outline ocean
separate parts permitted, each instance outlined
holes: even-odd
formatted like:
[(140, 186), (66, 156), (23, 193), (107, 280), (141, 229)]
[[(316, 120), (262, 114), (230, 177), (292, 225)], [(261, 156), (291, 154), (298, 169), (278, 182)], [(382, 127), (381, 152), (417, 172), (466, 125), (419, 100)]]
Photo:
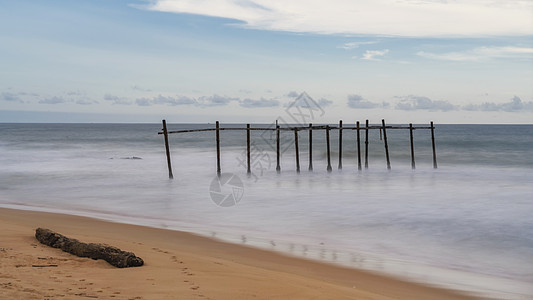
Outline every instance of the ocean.
[[(308, 132), (299, 132), (300, 173), (296, 173), (294, 132), (281, 131), (281, 173), (276, 173), (275, 133), (271, 131), (252, 131), (252, 175), (246, 172), (246, 131), (220, 131), (222, 182), (216, 175), (215, 131), (171, 134), (169, 138), (174, 179), (169, 180), (161, 124), (0, 124), (0, 207), (67, 213), (115, 221), (191, 232), (231, 242), (278, 251), (291, 255), (400, 276), (422, 283), (468, 291), (487, 297), (509, 299), (533, 299), (533, 125), (435, 125), (438, 169), (433, 168), (430, 130), (422, 129), (414, 130), (416, 169), (411, 169), (409, 130), (387, 130), (391, 169), (387, 169), (383, 141), (378, 130), (369, 130), (368, 169), (358, 170), (355, 130), (344, 130), (342, 171), (338, 169), (338, 130), (330, 132), (332, 172), (328, 173), (324, 130), (313, 130), (313, 172), (308, 171)], [(213, 128), (214, 124), (168, 124), (169, 130)], [(245, 127), (237, 124), (222, 124), (221, 127)], [(364, 152), (364, 131), (361, 131), (361, 148)], [(252, 127), (267, 127), (273, 124), (253, 124)]]

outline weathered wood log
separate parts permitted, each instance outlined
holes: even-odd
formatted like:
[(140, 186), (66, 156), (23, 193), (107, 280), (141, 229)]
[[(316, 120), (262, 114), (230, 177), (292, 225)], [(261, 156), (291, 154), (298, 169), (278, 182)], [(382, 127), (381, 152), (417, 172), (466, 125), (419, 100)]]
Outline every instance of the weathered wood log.
[(35, 236), (38, 241), (43, 244), (54, 248), (58, 248), (64, 251), (80, 257), (87, 257), (95, 260), (99, 259), (103, 259), (113, 266), (120, 268), (143, 266), (144, 262), (140, 257), (135, 256), (135, 253), (123, 251), (115, 247), (103, 244), (91, 243), (84, 243), (77, 240), (62, 235), (48, 229), (38, 228), (36, 230)]

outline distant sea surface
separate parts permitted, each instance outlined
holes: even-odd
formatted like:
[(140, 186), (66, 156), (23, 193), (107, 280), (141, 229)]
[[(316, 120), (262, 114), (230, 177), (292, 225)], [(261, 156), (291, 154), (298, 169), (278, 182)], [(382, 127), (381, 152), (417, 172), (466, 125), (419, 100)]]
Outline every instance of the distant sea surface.
[[(409, 130), (387, 130), (392, 170), (387, 170), (383, 143), (378, 129), (369, 132), (369, 168), (358, 171), (355, 130), (344, 130), (342, 171), (338, 169), (338, 130), (331, 130), (331, 173), (327, 172), (325, 130), (313, 131), (313, 172), (308, 171), (308, 132), (299, 132), (300, 175), (295, 170), (294, 132), (282, 131), (281, 174), (276, 173), (275, 136), (272, 131), (252, 131), (252, 175), (246, 173), (246, 133), (242, 131), (221, 131), (221, 171), (236, 180), (217, 191), (215, 131), (175, 134), (169, 135), (174, 179), (169, 181), (163, 137), (160, 124), (0, 124), (0, 207), (70, 213), (116, 221), (192, 232), (236, 243), (240, 243), (313, 259), (397, 275), (424, 283), (470, 291), (489, 297), (509, 299), (533, 299), (533, 125), (435, 125), (438, 169), (433, 169), (430, 130), (422, 129), (414, 131), (416, 170), (411, 170)], [(233, 206), (223, 207), (216, 204), (211, 195), (233, 195), (239, 202)], [(213, 124), (169, 124), (169, 130), (215, 127)], [(254, 124), (255, 127), (268, 127), (272, 124)], [(364, 150), (364, 130), (360, 149)]]

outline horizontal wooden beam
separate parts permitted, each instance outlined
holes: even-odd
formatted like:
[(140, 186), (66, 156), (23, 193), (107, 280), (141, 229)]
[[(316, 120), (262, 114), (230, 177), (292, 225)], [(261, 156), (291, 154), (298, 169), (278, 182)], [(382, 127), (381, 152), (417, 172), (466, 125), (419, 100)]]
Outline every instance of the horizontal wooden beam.
[[(320, 125), (316, 126), (296, 127), (280, 127), (279, 130), (282, 131), (291, 131), (298, 130), (296, 131), (307, 130), (326, 129), (326, 125)], [(277, 129), (274, 127), (258, 127), (252, 128), (242, 127), (236, 127), (234, 128), (220, 128), (217, 130), (239, 131), (240, 130), (245, 131), (247, 130), (274, 131)], [(206, 128), (202, 129), (191, 129), (183, 130), (167, 131), (168, 134), (182, 133), (199, 132), (214, 131), (218, 129), (215, 128)], [(410, 127), (396, 126), (386, 126), (386, 129), (405, 129), (409, 131)], [(383, 129), (383, 126), (374, 126), (360, 127), (360, 130), (373, 129)], [(430, 129), (433, 127), (427, 127), (421, 126), (419, 127), (412, 127), (413, 130), (418, 129)], [(342, 130), (357, 130), (357, 127), (342, 127)], [(336, 129), (340, 129), (339, 127), (329, 126), (329, 130)], [(158, 132), (158, 134), (164, 134), (164, 132)]]

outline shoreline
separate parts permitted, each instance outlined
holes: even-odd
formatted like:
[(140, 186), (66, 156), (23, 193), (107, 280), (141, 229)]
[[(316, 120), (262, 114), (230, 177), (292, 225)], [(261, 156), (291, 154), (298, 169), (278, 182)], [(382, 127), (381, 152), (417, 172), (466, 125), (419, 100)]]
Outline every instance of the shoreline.
[[(92, 218), (45, 212), (0, 208), (0, 224), (2, 224), (0, 253), (2, 263), (0, 277), (1, 297), (14, 298), (41, 299), (45, 297), (78, 296), (123, 299), (165, 299), (184, 298), (217, 299), (254, 298), (262, 299), (277, 298), (306, 299), (312, 298), (327, 299), (477, 299), (458, 292), (405, 281), (400, 278), (284, 255), (280, 253), (226, 242), (185, 232), (105, 221)], [(103, 261), (77, 257), (38, 243), (34, 237), (36, 227), (44, 227), (84, 242), (106, 243), (134, 253), (144, 259), (145, 267), (117, 269)], [(51, 268), (35, 268), (31, 264), (52, 263), (59, 266)]]

